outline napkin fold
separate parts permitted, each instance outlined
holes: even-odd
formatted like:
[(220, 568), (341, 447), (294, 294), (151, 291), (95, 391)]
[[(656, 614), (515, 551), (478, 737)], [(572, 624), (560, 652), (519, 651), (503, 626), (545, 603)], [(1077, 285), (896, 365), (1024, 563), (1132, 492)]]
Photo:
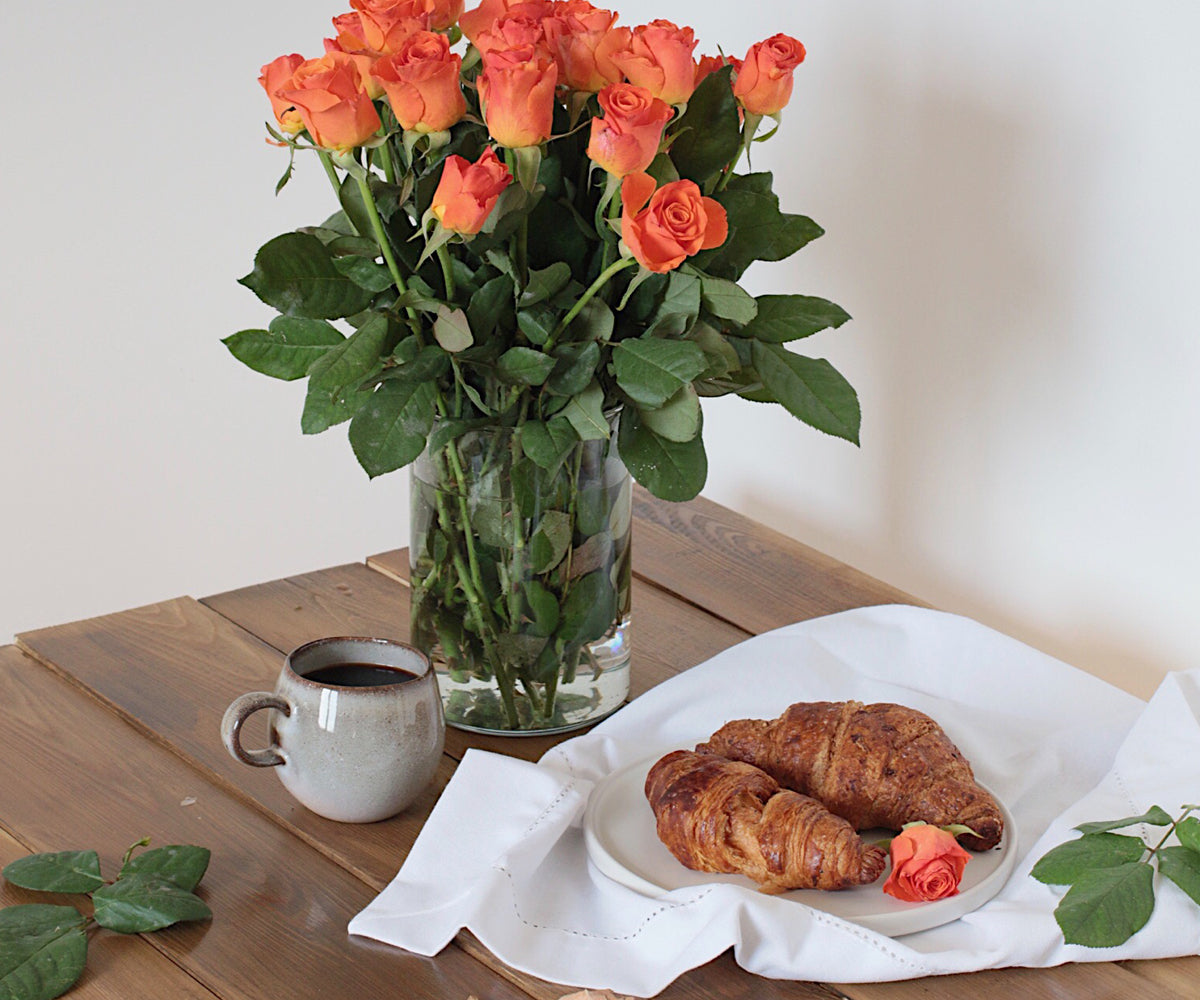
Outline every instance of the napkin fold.
[[(1154, 803), (1171, 811), (1200, 794), (1200, 670), (1169, 676), (1149, 704), (969, 619), (914, 607), (892, 605), (844, 612), (786, 627), (745, 641), (652, 689), (585, 735), (556, 746), (536, 764), (480, 751), (467, 752), (394, 881), (350, 923), (349, 932), (433, 956), (467, 927), (505, 964), (549, 981), (646, 997), (731, 947), (742, 968), (767, 977), (834, 982), (886, 981), (1009, 966), (1049, 966), (1066, 962), (1166, 957), (1200, 952), (1200, 911), (1172, 882), (1156, 877), (1156, 908), (1148, 926), (1119, 948), (1094, 949), (1064, 944), (1052, 914), (1062, 892), (1027, 877), (1033, 863), (1081, 822), (1139, 814)], [(944, 926), (892, 939), (793, 901), (726, 884), (698, 885), (650, 898), (624, 888), (590, 867), (580, 825), (590, 791), (602, 777), (654, 753), (702, 739), (732, 717), (773, 718), (794, 701), (847, 700), (898, 702), (936, 718), (1016, 819), (1018, 863), (1002, 891), (980, 908)]]

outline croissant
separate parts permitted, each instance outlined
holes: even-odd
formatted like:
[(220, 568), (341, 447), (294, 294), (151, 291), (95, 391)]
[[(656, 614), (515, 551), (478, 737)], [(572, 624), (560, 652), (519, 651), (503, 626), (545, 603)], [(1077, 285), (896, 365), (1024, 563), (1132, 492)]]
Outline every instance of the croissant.
[(659, 838), (684, 866), (695, 871), (747, 874), (767, 894), (800, 888), (832, 890), (875, 881), (885, 868), (886, 855), (882, 848), (865, 845), (849, 824), (812, 798), (781, 788), (775, 780), (755, 766), (682, 749), (668, 754), (651, 767), (644, 790), (655, 814)]
[(939, 826), (961, 824), (969, 827), (979, 836), (960, 835), (962, 845), (981, 851), (997, 845), (1004, 829), (997, 801), (975, 781), (971, 766), (935, 721), (919, 711), (896, 704), (866, 704), (851, 702), (795, 703), (774, 721), (738, 720), (726, 724), (696, 750), (746, 762), (761, 768), (786, 788), (814, 797), (858, 830), (881, 827), (897, 830), (907, 822), (920, 821)]

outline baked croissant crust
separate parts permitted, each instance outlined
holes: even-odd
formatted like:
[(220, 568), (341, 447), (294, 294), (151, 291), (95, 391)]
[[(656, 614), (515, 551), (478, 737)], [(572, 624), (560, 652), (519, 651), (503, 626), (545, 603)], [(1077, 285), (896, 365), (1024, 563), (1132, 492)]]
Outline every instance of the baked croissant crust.
[(858, 830), (880, 827), (898, 830), (906, 823), (920, 821), (939, 826), (963, 824), (979, 835), (962, 834), (959, 839), (964, 846), (980, 851), (996, 846), (1003, 832), (1003, 822), (997, 801), (975, 781), (971, 766), (933, 718), (906, 706), (884, 703), (868, 705), (853, 701), (800, 703), (790, 706), (776, 721), (738, 720), (726, 724), (696, 750), (754, 764), (785, 787), (815, 798)]
[(754, 765), (682, 749), (666, 755), (649, 770), (644, 790), (656, 817), (658, 837), (684, 866), (695, 871), (747, 874), (766, 894), (801, 888), (832, 890), (875, 881), (885, 868), (886, 855), (882, 848), (865, 845), (849, 824), (812, 798), (781, 788), (775, 780)]

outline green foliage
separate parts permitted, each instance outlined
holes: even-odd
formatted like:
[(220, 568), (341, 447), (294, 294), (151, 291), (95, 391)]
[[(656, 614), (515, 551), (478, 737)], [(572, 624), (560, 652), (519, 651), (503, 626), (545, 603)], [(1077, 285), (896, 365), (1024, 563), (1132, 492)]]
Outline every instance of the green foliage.
[[(1035, 863), (1030, 875), (1045, 884), (1070, 886), (1054, 911), (1065, 942), (1092, 947), (1114, 947), (1124, 943), (1150, 920), (1154, 906), (1154, 859), (1161, 874), (1172, 881), (1194, 901), (1200, 904), (1200, 852), (1197, 848), (1200, 823), (1189, 815), (1200, 806), (1186, 804), (1177, 820), (1157, 805), (1140, 815), (1083, 824), (1076, 828), (1083, 836), (1054, 848)], [(1169, 828), (1153, 848), (1138, 836), (1114, 834), (1110, 831), (1140, 824)], [(1179, 846), (1163, 846), (1173, 833), (1179, 838)]]
[(193, 892), (208, 867), (210, 851), (190, 845), (172, 845), (133, 855), (135, 849), (150, 842), (144, 838), (127, 851), (116, 881), (104, 881), (96, 851), (75, 851), (34, 854), (12, 862), (3, 869), (3, 876), (15, 885), (35, 891), (90, 894), (94, 914), (90, 922), (72, 905), (23, 904), (0, 908), (0, 996), (8, 1000), (53, 1000), (75, 985), (85, 967), (90, 923), (123, 933), (139, 933), (157, 930), (179, 922), (211, 918), (209, 906)]

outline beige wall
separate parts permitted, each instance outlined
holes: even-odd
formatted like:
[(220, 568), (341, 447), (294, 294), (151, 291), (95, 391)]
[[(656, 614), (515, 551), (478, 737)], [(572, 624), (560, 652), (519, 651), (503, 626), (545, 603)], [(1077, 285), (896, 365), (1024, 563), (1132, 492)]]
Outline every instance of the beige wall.
[[(751, 291), (800, 291), (835, 298), (855, 321), (804, 346), (834, 361), (859, 389), (864, 413), (862, 449), (820, 436), (770, 408), (720, 400), (705, 410), (712, 472), (707, 494), (950, 610), (964, 613), (1145, 695), (1166, 670), (1193, 667), (1200, 574), (1196, 290), (1199, 277), (1200, 66), (1192, 52), (1200, 11), (1193, 3), (1033, 2), (949, 4), (914, 0), (766, 0), (736, 5), (707, 0), (628, 0), (618, 6), (628, 24), (660, 16), (695, 25), (704, 49), (734, 53), (780, 29), (801, 38), (810, 49), (779, 136), (756, 150), (755, 166), (773, 169), (786, 208), (811, 214), (829, 234), (788, 262), (749, 272)], [(0, 641), (17, 631), (187, 593), (200, 595), (401, 546), (408, 540), (406, 476), (367, 482), (338, 429), (311, 439), (299, 435), (300, 386), (272, 383), (237, 366), (218, 340), (269, 315), (236, 281), (262, 241), (328, 214), (326, 181), (311, 161), (278, 199), (271, 195), (284, 158), (261, 142), (266, 106), (255, 81), (259, 65), (282, 52), (317, 53), (335, 2), (212, 3), (155, 14), (121, 1), (28, 7), (3, 63), (0, 280), (5, 358), (0, 364)]]

